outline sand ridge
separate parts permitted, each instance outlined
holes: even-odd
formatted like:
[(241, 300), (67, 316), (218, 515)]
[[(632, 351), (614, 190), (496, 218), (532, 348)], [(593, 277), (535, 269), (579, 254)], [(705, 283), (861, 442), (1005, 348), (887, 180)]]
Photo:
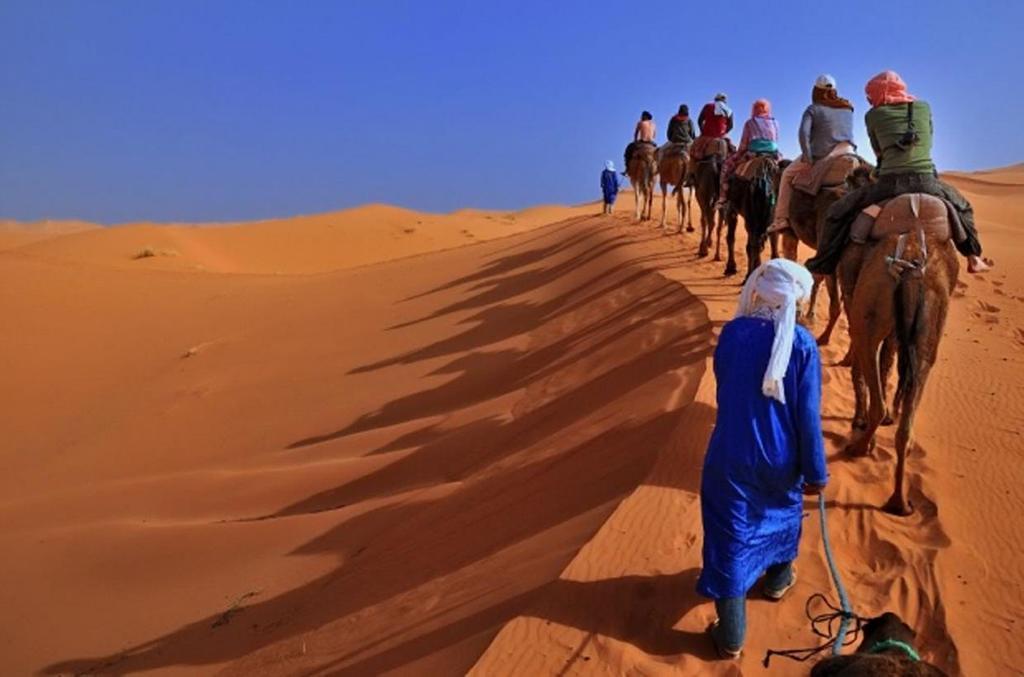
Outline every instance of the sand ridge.
[(243, 223), (191, 224), (132, 223), (108, 227), (85, 227), (60, 231), (65, 237), (42, 237), (36, 229), (12, 222), (10, 242), (5, 246), (4, 231), (0, 228), (0, 248), (19, 247), (18, 254), (42, 260), (67, 261), (128, 270), (150, 269), (195, 272), (293, 275), (322, 273), (453, 248), (515, 234), (569, 217), (592, 214), (595, 208), (589, 204), (577, 207), (541, 206), (518, 211), (462, 210), (449, 214), (430, 214), (387, 205), (373, 204), (330, 213)]

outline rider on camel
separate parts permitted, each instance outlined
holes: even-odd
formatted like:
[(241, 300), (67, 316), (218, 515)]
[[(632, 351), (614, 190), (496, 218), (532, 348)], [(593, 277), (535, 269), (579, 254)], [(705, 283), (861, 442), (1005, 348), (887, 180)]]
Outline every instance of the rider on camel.
[[(727, 96), (723, 93), (719, 93), (714, 96), (714, 101), (705, 104), (698, 117), (698, 125), (700, 134), (690, 147), (690, 159), (699, 160), (704, 157), (707, 145), (716, 139), (724, 138), (731, 149), (731, 143), (726, 135), (733, 129), (733, 113), (727, 102)], [(683, 185), (692, 186), (694, 178), (694, 167), (691, 162)]]
[(737, 152), (731, 154), (723, 164), (721, 172), (721, 187), (718, 207), (724, 206), (727, 198), (730, 179), (739, 165), (745, 161), (757, 155), (770, 155), (779, 159), (778, 144), (779, 130), (777, 122), (771, 114), (771, 103), (766, 99), (758, 99), (753, 104), (750, 118), (745, 123)]
[(719, 93), (714, 96), (714, 101), (705, 104), (698, 117), (698, 123), (701, 137), (716, 138), (724, 138), (733, 127), (733, 113), (727, 102), (727, 96), (723, 93)]
[(793, 188), (793, 180), (799, 175), (810, 171), (814, 164), (826, 159), (856, 152), (856, 146), (853, 141), (853, 104), (838, 95), (835, 79), (830, 75), (824, 74), (818, 77), (812, 90), (812, 102), (805, 110), (801, 120), (799, 138), (802, 155), (788, 166), (782, 174), (774, 221), (768, 232), (776, 232), (789, 229), (789, 206)]
[(909, 94), (903, 80), (894, 71), (884, 71), (870, 80), (866, 87), (867, 98), (872, 107), (866, 115), (865, 120), (870, 140), (877, 157), (877, 181), (847, 194), (829, 209), (818, 253), (805, 264), (812, 272), (826, 275), (834, 273), (849, 237), (852, 222), (861, 210), (905, 193), (924, 193), (943, 199), (954, 208), (967, 236), (963, 242), (956, 243), (957, 249), (969, 259), (969, 272), (981, 272), (989, 267), (981, 257), (982, 252), (971, 205), (955, 188), (939, 180), (931, 154), (933, 134), (933, 122), (929, 104)]
[(667, 132), (668, 143), (681, 144), (688, 148), (693, 142), (696, 137), (693, 121), (689, 116), (689, 110), (687, 105), (684, 104), (679, 106), (678, 113), (669, 121)]
[(646, 110), (642, 112), (640, 121), (638, 121), (635, 127), (633, 141), (626, 148), (624, 156), (625, 164), (623, 174), (627, 173), (630, 160), (638, 144), (648, 144), (652, 146), (656, 146), (655, 140), (656, 134), (656, 127), (651, 113)]

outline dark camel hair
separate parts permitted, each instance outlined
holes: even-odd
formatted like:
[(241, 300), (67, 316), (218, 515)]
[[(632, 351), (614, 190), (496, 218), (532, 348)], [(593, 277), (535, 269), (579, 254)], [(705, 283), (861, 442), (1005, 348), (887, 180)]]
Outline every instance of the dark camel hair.
[(677, 233), (682, 232), (684, 219), (686, 216), (688, 223), (687, 232), (693, 232), (692, 219), (688, 213), (687, 206), (684, 199), (682, 183), (686, 175), (690, 157), (682, 145), (677, 147), (673, 144), (659, 154), (658, 163), (658, 172), (662, 198), (662, 205), (661, 228), (666, 229), (668, 187), (672, 187), (672, 192), (676, 199), (676, 209), (679, 226)]
[[(772, 156), (761, 156), (753, 160), (756, 164), (752, 178), (748, 180), (737, 175), (730, 178), (730, 188), (725, 209), (727, 232), (728, 259), (726, 269), (726, 275), (734, 274), (737, 270), (735, 259), (735, 237), (739, 216), (743, 216), (747, 237), (746, 251), (748, 264), (745, 279), (761, 265), (761, 255), (768, 237), (767, 230), (774, 218), (774, 205), (782, 172), (790, 161), (777, 162)], [(771, 238), (771, 258), (778, 258), (777, 238)]]
[[(844, 195), (851, 190), (867, 184), (872, 166), (862, 158), (855, 156), (853, 162), (849, 164), (849, 172), (841, 185), (824, 187), (814, 196), (796, 188), (792, 189), (789, 214), (789, 221), (791, 228), (781, 233), (781, 252), (783, 257), (796, 262), (800, 242), (816, 251), (825, 223), (828, 209)], [(828, 344), (841, 313), (842, 307), (836, 276), (813, 274), (814, 282), (807, 317), (809, 321), (814, 321), (817, 295), (824, 281), (829, 297), (829, 312), (827, 325), (817, 339), (818, 346)], [(841, 157), (836, 160), (846, 160)]]
[(702, 258), (708, 255), (717, 217), (717, 243), (713, 261), (720, 261), (721, 215), (716, 213), (715, 205), (719, 198), (721, 165), (724, 159), (721, 155), (709, 155), (696, 162), (694, 173), (694, 184), (697, 200), (701, 213), (701, 238), (699, 247), (698, 256)]
[[(865, 244), (850, 243), (844, 252), (839, 267), (839, 279), (845, 297), (852, 299), (847, 306), (850, 325), (853, 382), (856, 406), (853, 436), (846, 450), (853, 456), (866, 456), (873, 450), (876, 429), (887, 420), (885, 383), (894, 350), (898, 353), (898, 384), (892, 413), (898, 420), (896, 439), (897, 460), (893, 493), (883, 510), (903, 517), (914, 511), (905, 494), (905, 466), (914, 418), (931, 369), (936, 359), (951, 296), (959, 271), (957, 253), (950, 238), (947, 205), (940, 199), (926, 194), (903, 194), (886, 203), (875, 222), (907, 235), (892, 234)], [(940, 223), (945, 219), (946, 235), (937, 235), (924, 226), (929, 223)]]
[(655, 146), (651, 144), (641, 143), (634, 150), (627, 167), (627, 174), (634, 189), (635, 201), (635, 221), (650, 220), (657, 166), (655, 162)]
[(913, 630), (894, 613), (887, 612), (869, 621), (863, 627), (864, 638), (854, 654), (831, 657), (818, 662), (811, 671), (811, 677), (947, 677), (946, 673), (928, 662), (915, 660), (898, 646), (885, 646), (886, 641), (900, 642), (912, 647), (915, 636)]

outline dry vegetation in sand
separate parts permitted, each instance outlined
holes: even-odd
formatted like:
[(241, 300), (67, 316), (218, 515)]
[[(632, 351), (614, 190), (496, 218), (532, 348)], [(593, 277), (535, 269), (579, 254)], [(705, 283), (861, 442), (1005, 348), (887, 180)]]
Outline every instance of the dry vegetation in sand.
[[(600, 207), (546, 208), (508, 215), (473, 211), (438, 216), (379, 206), (280, 221), (210, 227), (134, 225), (109, 228), (0, 227), (0, 351), (3, 361), (1, 477), (0, 664), (3, 674), (383, 674), (762, 674), (763, 649), (810, 644), (802, 600), (830, 587), (816, 529), (807, 528), (794, 595), (781, 605), (752, 600), (747, 654), (739, 664), (712, 663), (703, 631), (713, 612), (692, 590), (700, 562), (699, 469), (714, 416), (714, 385), (708, 367), (716, 329), (731, 316), (739, 286), (715, 262), (695, 260), (695, 236), (669, 236), (626, 219), (629, 195), (614, 218), (591, 216)], [(875, 458), (849, 462), (840, 455), (852, 409), (849, 375), (837, 366), (825, 369), (825, 419), (830, 458), (829, 520), (846, 582), (859, 613), (895, 610), (916, 626), (921, 652), (953, 674), (1004, 675), (1024, 669), (1024, 645), (1016, 636), (1024, 611), (1021, 483), (1024, 479), (1024, 250), (1017, 244), (1024, 221), (1024, 173), (1019, 167), (952, 177), (974, 203), (993, 273), (961, 277), (941, 354), (920, 414), (909, 472), (916, 515), (902, 520), (876, 510), (891, 489), (892, 429), (884, 429)], [(845, 323), (822, 356), (831, 365), (846, 349)], [(806, 675), (806, 666), (775, 660), (770, 674)], [(146, 247), (179, 255), (132, 258)]]

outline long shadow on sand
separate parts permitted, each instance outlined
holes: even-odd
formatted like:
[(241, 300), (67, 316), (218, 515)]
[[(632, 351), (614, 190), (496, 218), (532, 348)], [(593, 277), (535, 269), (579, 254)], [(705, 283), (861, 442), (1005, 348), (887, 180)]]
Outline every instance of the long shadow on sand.
[[(704, 634), (675, 630), (675, 623), (697, 605), (707, 603), (694, 592), (699, 569), (689, 569), (677, 573), (652, 576), (628, 576), (586, 582), (558, 579), (396, 646), (374, 653), (371, 646), (317, 667), (318, 671), (328, 670), (339, 677), (381, 674), (442, 650), (487, 627), (499, 627), (513, 618), (523, 615), (532, 616), (584, 631), (588, 635), (599, 635), (630, 643), (648, 654), (669, 657), (686, 654), (708, 659), (713, 657), (708, 639)], [(575, 652), (564, 667), (590, 660), (588, 646), (585, 642)], [(541, 599), (557, 600), (557, 604), (546, 604), (539, 610), (530, 609)], [(351, 663), (359, 654), (368, 652), (369, 656)]]
[[(315, 493), (261, 519), (293, 519), (302, 514), (338, 510), (338, 522), (289, 554), (331, 556), (339, 563), (328, 572), (294, 589), (245, 605), (236, 621), (222, 623), (220, 610), (165, 635), (109, 655), (75, 658), (44, 667), (45, 674), (86, 673), (118, 674), (177, 666), (213, 665), (241, 659), (270, 646), (330, 625), (346, 623), (356, 614), (421, 588), (442, 593), (456, 572), (484, 588), (501, 573), (502, 553), (569, 522), (595, 530), (625, 496), (647, 477), (678, 426), (685, 380), (699, 379), (709, 347), (711, 327), (704, 309), (688, 292), (647, 269), (657, 258), (647, 256), (624, 262), (619, 234), (565, 231), (551, 235), (575, 242), (542, 245), (471, 280), (473, 284), (497, 274), (484, 292), (455, 305), (461, 310), (490, 305), (478, 314), (479, 327), (394, 359), (401, 361), (464, 353), (437, 371), (459, 375), (444, 385), (396, 399), (333, 432), (309, 436), (290, 445), (295, 448), (468, 407), (523, 388), (525, 393), (511, 416), (479, 415), (457, 426), (427, 425), (368, 453), (408, 450), (402, 458), (364, 477)], [(570, 603), (541, 604), (553, 620), (630, 641), (646, 651), (664, 655), (698, 651), (695, 637), (671, 629), (693, 598), (693, 573), (583, 583), (549, 582), (566, 561), (537, 573), (515, 594), (488, 593), (495, 603), (476, 614), (442, 606), (434, 620), (415, 618), (382, 634), (391, 638), (374, 652), (375, 637), (332, 652), (332, 671), (368, 675), (490, 632), (528, 607), (542, 590)], [(607, 255), (612, 257), (565, 293), (559, 285), (540, 293), (559, 299), (524, 308), (509, 299), (554, 283)], [(525, 326), (530, 338), (527, 350), (482, 350), (508, 332), (511, 315), (521, 334)], [(361, 512), (343, 509), (371, 498), (384, 500)], [(408, 498), (401, 493), (420, 487), (444, 487)], [(352, 626), (347, 624), (332, 635), (340, 646)], [(455, 311), (450, 305), (431, 316)], [(280, 657), (271, 651), (268, 666)]]
[[(676, 415), (665, 413), (636, 426), (620, 426), (563, 452), (509, 472), (491, 476), (472, 483), (443, 498), (384, 507), (348, 519), (290, 554), (331, 554), (343, 563), (336, 569), (304, 585), (267, 600), (243, 607), (244, 615), (238, 622), (220, 624), (221, 613), (214, 613), (169, 634), (112, 655), (72, 659), (45, 667), (45, 674), (121, 674), (172, 666), (213, 664), (238, 659), (262, 647), (313, 630), (477, 562), (545, 530), (604, 505), (606, 514), (644, 478), (663, 442), (676, 425)], [(496, 625), (512, 617), (516, 609), (508, 608), (509, 615), (495, 620)]]

